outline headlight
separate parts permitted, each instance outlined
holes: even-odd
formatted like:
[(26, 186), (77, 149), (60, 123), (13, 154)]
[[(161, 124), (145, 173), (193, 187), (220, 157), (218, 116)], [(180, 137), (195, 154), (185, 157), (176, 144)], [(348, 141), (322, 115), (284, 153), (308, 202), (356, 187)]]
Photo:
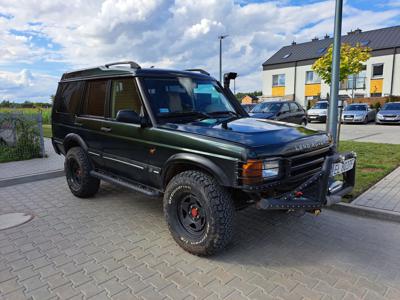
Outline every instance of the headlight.
[(382, 119), (383, 117), (383, 115), (379, 113), (378, 112), (377, 117), (378, 119)]
[(276, 178), (279, 174), (280, 164), (279, 160), (275, 159), (268, 159), (266, 160), (248, 160), (242, 167), (242, 180), (243, 184), (254, 184), (261, 183), (263, 180)]
[(362, 115), (356, 115), (355, 114), (354, 119), (360, 120), (364, 118), (366, 116)]
[(327, 114), (327, 112), (325, 111), (321, 111), (323, 112), (319, 112), (319, 116), (326, 116)]

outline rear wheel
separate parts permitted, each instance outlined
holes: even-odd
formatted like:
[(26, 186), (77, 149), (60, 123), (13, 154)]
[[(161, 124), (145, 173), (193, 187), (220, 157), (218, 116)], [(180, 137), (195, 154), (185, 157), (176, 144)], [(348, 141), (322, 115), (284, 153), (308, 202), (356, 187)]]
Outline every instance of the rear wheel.
[(186, 171), (177, 175), (169, 182), (164, 195), (164, 213), (171, 234), (176, 242), (185, 250), (193, 254), (202, 256), (211, 255), (224, 248), (230, 241), (233, 235), (234, 205), (230, 195), (226, 189), (220, 186), (214, 178), (200, 171)]
[(84, 198), (92, 196), (97, 193), (100, 184), (100, 180), (89, 175), (92, 169), (90, 161), (84, 150), (80, 147), (72, 147), (67, 153), (65, 159), (64, 167), (67, 181), (69, 187), (71, 191), (75, 196)]

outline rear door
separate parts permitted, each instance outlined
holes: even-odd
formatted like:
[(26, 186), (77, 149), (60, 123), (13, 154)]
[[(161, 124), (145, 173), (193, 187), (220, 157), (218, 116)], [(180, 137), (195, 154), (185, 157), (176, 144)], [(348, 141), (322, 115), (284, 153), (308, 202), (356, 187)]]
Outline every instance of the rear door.
[(89, 154), (96, 167), (102, 167), (103, 163), (101, 156), (102, 152), (102, 141), (103, 133), (102, 129), (105, 113), (106, 96), (109, 88), (108, 85), (108, 81), (103, 79), (104, 80), (99, 80), (87, 81), (84, 98), (80, 112), (75, 118), (75, 124), (77, 133), (81, 136), (87, 145)]
[(151, 128), (147, 127), (144, 128), (139, 124), (119, 122), (115, 119), (119, 110), (131, 110), (141, 116), (145, 116), (144, 109), (134, 77), (111, 80), (110, 89), (110, 94), (107, 117), (103, 124), (104, 133), (102, 138), (104, 147), (103, 152), (104, 162), (106, 170), (115, 174), (145, 184), (149, 184), (149, 169), (146, 163), (147, 157), (146, 136)]
[(290, 106), (291, 121), (292, 123), (301, 124), (302, 120), (303, 120), (304, 112), (298, 105), (297, 103), (293, 102), (289, 104)]
[(287, 122), (291, 122), (291, 117), (289, 105), (288, 103), (283, 103), (281, 107), (280, 112), (278, 118), (279, 121)]

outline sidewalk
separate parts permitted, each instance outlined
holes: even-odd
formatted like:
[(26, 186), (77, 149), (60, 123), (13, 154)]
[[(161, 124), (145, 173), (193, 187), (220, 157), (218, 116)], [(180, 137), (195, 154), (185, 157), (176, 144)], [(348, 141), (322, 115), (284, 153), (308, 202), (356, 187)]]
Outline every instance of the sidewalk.
[(28, 160), (4, 163), (0, 164), (0, 187), (32, 181), (49, 178), (53, 178), (63, 174), (63, 167), (64, 157), (55, 153), (50, 139), (44, 138), (45, 150), (47, 157)]
[(349, 204), (343, 203), (336, 205), (334, 209), (351, 212), (360, 215), (373, 217), (400, 222), (400, 167), (399, 167), (385, 177)]

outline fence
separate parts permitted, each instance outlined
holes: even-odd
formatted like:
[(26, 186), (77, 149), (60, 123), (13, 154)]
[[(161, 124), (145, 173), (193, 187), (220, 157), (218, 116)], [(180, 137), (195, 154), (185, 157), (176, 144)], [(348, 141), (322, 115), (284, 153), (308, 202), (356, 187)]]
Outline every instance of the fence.
[(10, 112), (8, 113), (0, 113), (0, 162), (16, 160), (21, 160), (45, 156), (42, 122), (42, 113), (34, 114), (26, 114), (18, 112)]

